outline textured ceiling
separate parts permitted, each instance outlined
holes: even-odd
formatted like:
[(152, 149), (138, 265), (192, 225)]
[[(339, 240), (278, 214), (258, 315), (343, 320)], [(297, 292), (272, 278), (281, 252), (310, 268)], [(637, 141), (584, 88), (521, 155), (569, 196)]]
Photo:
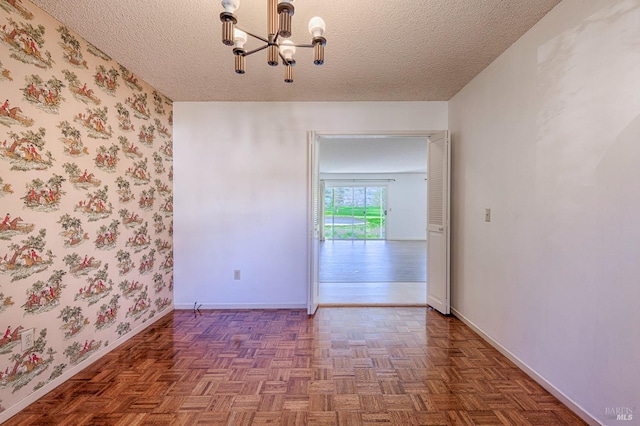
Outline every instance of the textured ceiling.
[[(346, 1), (300, 0), (295, 2), (292, 40), (298, 43), (310, 43), (307, 23), (312, 16), (319, 15), (325, 19), (327, 43), (324, 66), (313, 66), (312, 49), (297, 49), (294, 84), (283, 83), (284, 67), (268, 67), (265, 51), (247, 57), (246, 74), (241, 76), (234, 73), (234, 60), (231, 50), (221, 43), (220, 4), (219, 0), (32, 0), (36, 4), (175, 101), (425, 101), (448, 100), (561, 0), (398, 0), (392, 1), (350, 0)], [(237, 14), (240, 27), (262, 35), (266, 32), (266, 0), (242, 0)]]

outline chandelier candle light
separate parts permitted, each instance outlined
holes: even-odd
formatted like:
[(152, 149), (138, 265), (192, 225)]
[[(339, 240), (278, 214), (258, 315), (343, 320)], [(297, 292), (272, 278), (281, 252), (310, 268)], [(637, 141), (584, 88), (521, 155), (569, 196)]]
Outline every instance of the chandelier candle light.
[[(268, 32), (267, 39), (236, 27), (237, 19), (234, 13), (239, 6), (240, 0), (222, 0), (221, 4), (225, 10), (219, 15), (222, 23), (222, 41), (224, 45), (232, 46), (235, 57), (235, 71), (239, 74), (245, 74), (245, 57), (262, 50), (267, 49), (267, 63), (272, 66), (277, 66), (279, 56), (285, 66), (285, 82), (293, 83), (293, 67), (296, 62), (293, 58), (297, 47), (314, 49), (314, 64), (321, 66), (324, 62), (324, 48), (326, 41), (323, 35), (325, 30), (325, 24), (322, 18), (316, 16), (310, 20), (308, 28), (312, 36), (312, 43), (300, 45), (288, 40), (291, 35), (291, 23), (294, 12), (293, 0), (267, 0), (267, 24)], [(266, 44), (253, 50), (247, 52), (244, 46), (249, 36), (255, 38)]]

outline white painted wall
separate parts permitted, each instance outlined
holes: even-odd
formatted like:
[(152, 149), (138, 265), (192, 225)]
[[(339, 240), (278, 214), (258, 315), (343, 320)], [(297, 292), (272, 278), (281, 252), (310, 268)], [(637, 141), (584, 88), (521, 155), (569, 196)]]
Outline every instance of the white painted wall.
[[(203, 103), (178, 102), (174, 104), (174, 193), (175, 303), (177, 308), (193, 306), (194, 302), (217, 307), (304, 307), (307, 301), (307, 130), (347, 133), (446, 129), (448, 121), (446, 102), (327, 103)], [(241, 269), (241, 280), (233, 281), (234, 269)]]
[[(449, 110), (453, 144), (453, 209), (452, 304), (455, 310), (602, 423), (616, 424), (610, 408), (625, 407), (635, 410), (631, 424), (640, 424), (640, 308), (640, 190), (640, 3), (636, 0), (565, 0), (452, 99)], [(492, 208), (492, 223), (484, 222), (484, 208)]]
[[(362, 185), (352, 180), (373, 179), (389, 179), (394, 181), (382, 182), (378, 185), (387, 186), (387, 240), (426, 240), (427, 188), (426, 173), (380, 173), (374, 174), (364, 173), (360, 174), (322, 173), (321, 179), (332, 179), (326, 186), (333, 185), (355, 186)], [(426, 153), (424, 160), (426, 166)], [(337, 181), (333, 179), (344, 179)], [(322, 149), (322, 142), (319, 148)]]

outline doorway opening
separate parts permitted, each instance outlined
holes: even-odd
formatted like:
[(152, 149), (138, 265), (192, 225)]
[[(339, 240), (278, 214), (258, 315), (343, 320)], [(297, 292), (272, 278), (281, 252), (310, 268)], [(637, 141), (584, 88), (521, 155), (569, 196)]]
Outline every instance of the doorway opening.
[(426, 306), (426, 228), (427, 204), (426, 199), (427, 135), (374, 135), (370, 136), (350, 135), (339, 137), (320, 137), (318, 143), (319, 195), (319, 300), (321, 305), (391, 305)]

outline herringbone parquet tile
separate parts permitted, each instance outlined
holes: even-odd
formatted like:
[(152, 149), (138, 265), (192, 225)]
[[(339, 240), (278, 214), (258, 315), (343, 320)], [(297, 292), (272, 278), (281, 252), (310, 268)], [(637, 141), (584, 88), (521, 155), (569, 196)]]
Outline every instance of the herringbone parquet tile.
[(311, 319), (301, 310), (206, 311), (199, 314), (177, 310), (92, 365), (8, 421), (7, 425), (278, 425), (576, 425), (585, 424), (564, 406), (458, 320), (418, 308), (323, 308)]

